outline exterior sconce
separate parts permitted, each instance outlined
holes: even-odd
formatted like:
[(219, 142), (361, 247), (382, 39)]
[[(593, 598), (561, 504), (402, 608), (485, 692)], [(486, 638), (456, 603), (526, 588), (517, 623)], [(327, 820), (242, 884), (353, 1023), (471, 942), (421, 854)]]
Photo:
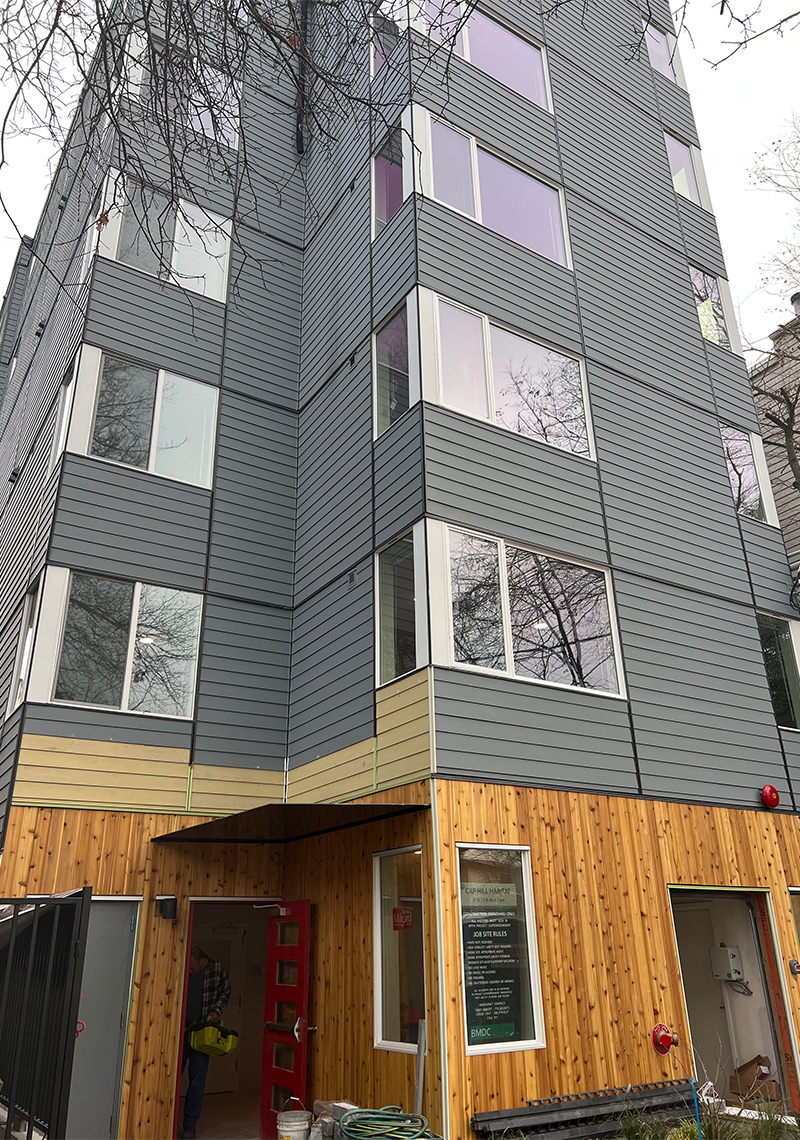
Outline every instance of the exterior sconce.
[(176, 895), (163, 895), (161, 896), (156, 896), (157, 915), (163, 919), (174, 921), (177, 917), (178, 912)]

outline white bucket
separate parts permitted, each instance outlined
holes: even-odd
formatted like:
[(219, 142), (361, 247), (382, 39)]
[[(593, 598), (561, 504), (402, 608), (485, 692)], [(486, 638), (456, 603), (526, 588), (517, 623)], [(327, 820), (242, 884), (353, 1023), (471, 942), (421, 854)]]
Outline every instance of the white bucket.
[(300, 1110), (279, 1112), (277, 1116), (278, 1140), (308, 1140), (312, 1117), (312, 1112)]

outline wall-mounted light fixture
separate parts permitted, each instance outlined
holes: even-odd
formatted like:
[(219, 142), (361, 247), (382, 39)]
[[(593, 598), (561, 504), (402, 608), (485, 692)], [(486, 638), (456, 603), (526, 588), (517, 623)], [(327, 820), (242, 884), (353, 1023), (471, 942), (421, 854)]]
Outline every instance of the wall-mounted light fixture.
[(174, 921), (177, 917), (178, 912), (177, 903), (177, 897), (173, 895), (160, 895), (156, 897), (156, 911), (158, 916), (163, 919)]

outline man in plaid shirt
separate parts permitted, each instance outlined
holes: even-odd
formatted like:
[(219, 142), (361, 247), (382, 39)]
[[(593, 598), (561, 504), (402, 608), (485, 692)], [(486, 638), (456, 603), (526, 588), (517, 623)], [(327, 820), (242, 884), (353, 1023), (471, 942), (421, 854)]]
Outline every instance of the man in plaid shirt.
[(182, 1069), (188, 1064), (189, 1084), (184, 1105), (183, 1140), (195, 1140), (197, 1127), (202, 1107), (210, 1055), (192, 1049), (188, 1042), (189, 1028), (206, 1022), (219, 1023), (223, 1012), (230, 1000), (231, 988), (228, 975), (221, 963), (209, 958), (199, 947), (193, 947), (191, 952), (185, 1022), (185, 1032), (182, 1063)]

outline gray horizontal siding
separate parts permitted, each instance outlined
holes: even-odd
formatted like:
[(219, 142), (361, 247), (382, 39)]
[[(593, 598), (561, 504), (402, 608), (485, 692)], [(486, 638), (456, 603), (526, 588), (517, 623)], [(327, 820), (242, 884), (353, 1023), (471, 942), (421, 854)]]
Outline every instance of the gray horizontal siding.
[(20, 642), (21, 627), (24, 610), (24, 605), (20, 605), (11, 617), (0, 636), (0, 723), (5, 715), (9, 699), (17, 654)]
[(60, 460), (45, 482), (39, 513), (36, 538), (32, 556), (31, 577), (35, 577), (43, 567), (47, 558), (61, 474), (61, 462)]
[(222, 345), (224, 307), (216, 302), (173, 286), (160, 284), (156, 279), (123, 264), (98, 258), (94, 269), (84, 337), (90, 344), (160, 366), (198, 380), (219, 384)]
[(58, 736), (79, 740), (84, 739), (145, 746), (187, 748), (191, 745), (192, 725), (189, 721), (108, 710), (60, 705), (26, 704), (24, 730), (26, 734)]
[(749, 602), (750, 596), (742, 548), (716, 417), (688, 406), (662, 393), (591, 365), (588, 370), (598, 456), (613, 566), (635, 572), (639, 571), (682, 585)]
[(372, 244), (372, 325), (380, 323), (415, 285), (417, 276), (415, 204), (414, 199), (409, 197), (387, 227)]
[(196, 711), (196, 729), (193, 755), (194, 763), (273, 770), (283, 770), (286, 751), (291, 618), (291, 613), (262, 606), (210, 597), (206, 600)]
[(23, 707), (19, 707), (5, 722), (0, 731), (0, 853), (4, 846), (21, 738), (23, 718)]
[(476, 673), (436, 668), (434, 682), (436, 742), (436, 774), (440, 777), (496, 781), (515, 785), (583, 789), (600, 789), (636, 794), (637, 782), (626, 702), (580, 692)]
[(709, 341), (704, 341), (717, 411), (721, 419), (733, 425), (757, 432), (760, 430), (754, 399), (744, 359), (736, 354)]
[(239, 596), (258, 602), (291, 605), (292, 596), (297, 458), (297, 415), (224, 390), (221, 395), (207, 585), (210, 590)]
[(714, 215), (681, 195), (676, 195), (687, 256), (690, 262), (705, 269), (714, 275), (726, 277), (725, 265)]
[(80, 570), (118, 575), (179, 588), (193, 589), (203, 587), (207, 543), (210, 492), (131, 469), (68, 454), (64, 459), (59, 497), (53, 525), (50, 560)]
[(603, 562), (607, 558), (596, 466), (590, 461), (446, 409), (426, 404), (424, 411), (424, 434), (427, 513), (451, 522), (552, 551)]
[(789, 601), (792, 584), (792, 579), (781, 529), (741, 516), (740, 521), (749, 571), (756, 603), (759, 609), (788, 618), (797, 618), (798, 614)]
[(7, 482), (13, 462), (13, 449), (8, 456), (9, 465), (7, 471), (0, 471), (0, 494), (7, 497), (0, 513), (0, 628), (4, 627), (11, 614), (18, 606), (34, 575), (40, 509), (50, 449), (50, 440), (41, 433), (22, 468), (18, 482), (13, 485)]
[(618, 572), (615, 583), (624, 656), (643, 791), (646, 795), (745, 806), (757, 804), (756, 790), (768, 781), (784, 792), (788, 791), (753, 609)]
[(699, 141), (693, 115), (689, 94), (676, 83), (654, 70), (653, 74), (660, 117), (665, 128), (687, 142), (699, 147)]
[(556, 347), (582, 352), (573, 274), (569, 270), (546, 259), (429, 199), (419, 198), (418, 203), (418, 250), (420, 283), (511, 325), (516, 330), (548, 340)]
[(374, 443), (374, 488), (375, 546), (381, 546), (423, 515), (424, 507), (423, 446), (422, 425), (423, 405), (418, 403)]
[[(785, 759), (789, 774), (789, 778), (796, 803), (800, 803), (800, 731), (781, 728), (779, 732), (783, 746)], [(792, 885), (800, 886), (800, 879)], [(789, 806), (785, 799), (784, 805)], [(775, 786), (774, 781), (770, 781)]]
[(342, 578), (296, 609), (294, 616), (290, 704), (289, 767), (293, 768), (373, 736), (375, 729), (375, 681), (373, 593), (373, 561), (369, 558), (354, 572)]

